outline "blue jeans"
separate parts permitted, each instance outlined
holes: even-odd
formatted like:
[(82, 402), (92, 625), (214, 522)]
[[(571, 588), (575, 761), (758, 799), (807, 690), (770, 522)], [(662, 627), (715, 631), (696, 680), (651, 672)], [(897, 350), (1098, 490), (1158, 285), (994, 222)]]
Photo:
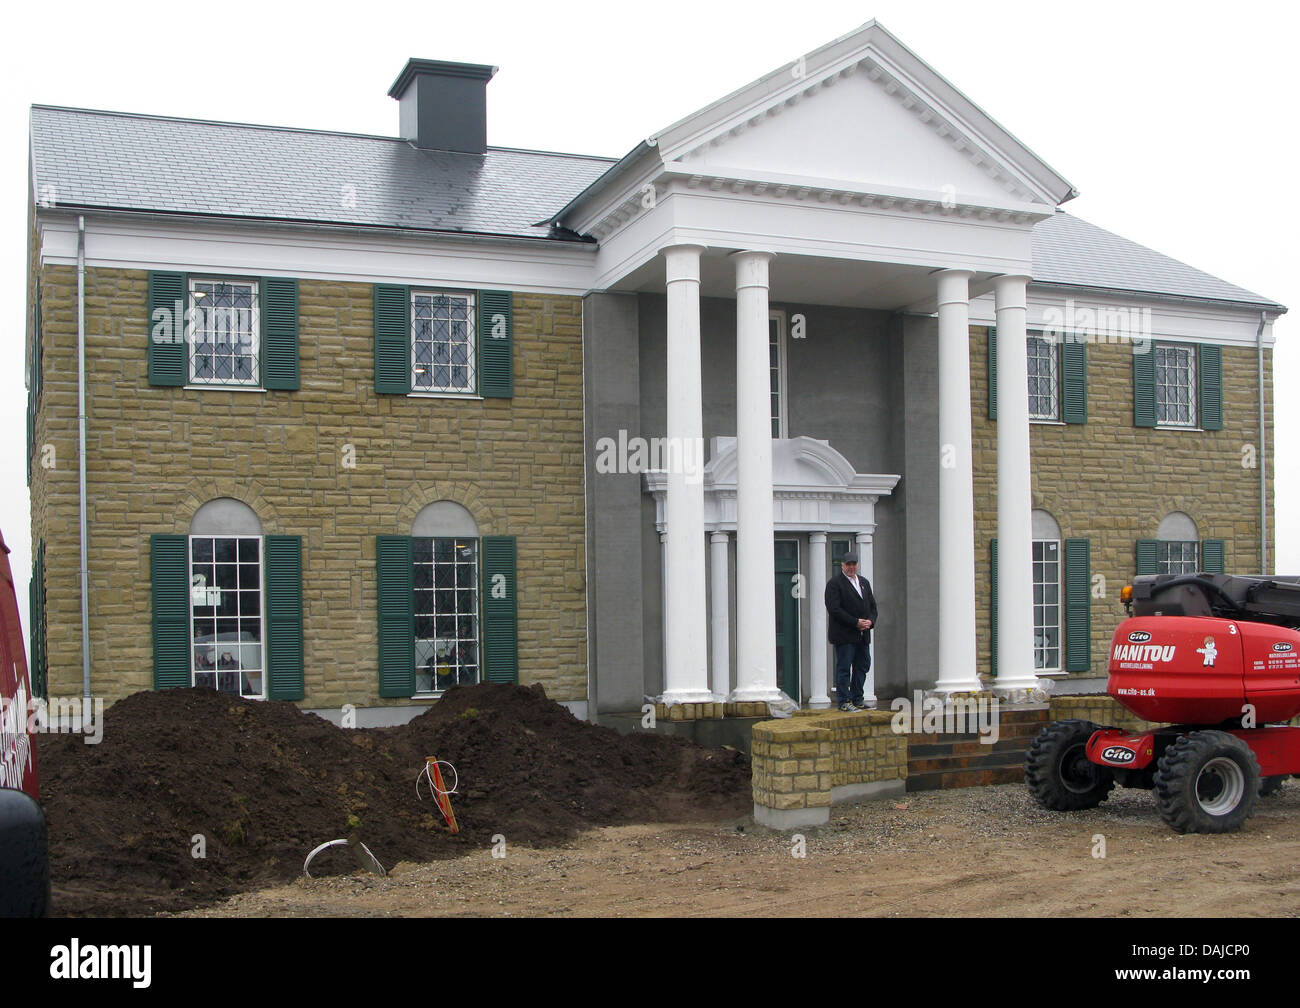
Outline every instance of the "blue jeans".
[(859, 707), (863, 706), (865, 678), (870, 667), (870, 655), (868, 643), (862, 642), (835, 646), (837, 703), (842, 705), (848, 701)]

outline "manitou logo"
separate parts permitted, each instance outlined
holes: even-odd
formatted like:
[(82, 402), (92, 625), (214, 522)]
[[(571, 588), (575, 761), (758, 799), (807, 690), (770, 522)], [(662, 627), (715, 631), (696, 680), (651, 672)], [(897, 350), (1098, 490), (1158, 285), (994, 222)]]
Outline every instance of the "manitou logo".
[(1119, 764), (1125, 764), (1133, 762), (1136, 758), (1136, 753), (1132, 750), (1122, 746), (1110, 746), (1103, 750), (1102, 755), (1102, 759), (1108, 762)]
[(1273, 645), (1273, 651), (1277, 653), (1290, 653), (1293, 649), (1292, 644), (1284, 642), (1278, 642)]
[(1174, 645), (1117, 645), (1114, 649), (1113, 660), (1118, 661), (1169, 662), (1173, 660), (1176, 648)]
[(1133, 643), (1144, 643), (1150, 641), (1152, 636), (1149, 632), (1143, 631), (1133, 631), (1128, 636), (1128, 640)]

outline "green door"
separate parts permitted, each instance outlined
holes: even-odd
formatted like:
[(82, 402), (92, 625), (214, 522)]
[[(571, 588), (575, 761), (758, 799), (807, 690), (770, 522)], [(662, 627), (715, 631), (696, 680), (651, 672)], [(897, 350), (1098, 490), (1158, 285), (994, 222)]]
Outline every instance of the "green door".
[(799, 678), (798, 627), (799, 597), (803, 592), (796, 593), (799, 569), (798, 543), (794, 540), (777, 539), (775, 544), (776, 638), (776, 658), (777, 686), (795, 701), (800, 701)]

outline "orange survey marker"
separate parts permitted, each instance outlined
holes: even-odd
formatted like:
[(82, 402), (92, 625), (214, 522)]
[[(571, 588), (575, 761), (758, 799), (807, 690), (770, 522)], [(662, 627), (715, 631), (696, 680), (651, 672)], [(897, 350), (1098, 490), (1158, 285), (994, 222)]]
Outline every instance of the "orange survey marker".
[[(450, 794), (455, 792), (456, 783), (449, 790), (445, 785), (440, 768), (441, 762), (435, 756), (426, 757), (426, 764), (424, 775), (429, 781), (434, 798), (453, 835), (460, 831), (450, 803)], [(447, 764), (454, 774), (456, 769)]]

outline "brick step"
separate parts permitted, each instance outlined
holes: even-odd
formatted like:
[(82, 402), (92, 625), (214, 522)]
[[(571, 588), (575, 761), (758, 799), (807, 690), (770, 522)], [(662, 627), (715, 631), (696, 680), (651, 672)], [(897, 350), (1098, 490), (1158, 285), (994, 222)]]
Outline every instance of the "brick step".
[(978, 734), (948, 741), (935, 741), (932, 735), (907, 743), (907, 752), (920, 756), (942, 756), (946, 753), (959, 754), (977, 752), (981, 749), (1016, 749), (1027, 750), (1037, 735), (1006, 736), (1002, 734), (995, 743), (985, 743), (979, 740)]
[(1024, 751), (1003, 751), (928, 759), (909, 759), (907, 766), (908, 774), (919, 774), (952, 770), (976, 768), (1015, 767), (1023, 768), (1025, 761)]
[(913, 775), (909, 773), (906, 783), (906, 791), (910, 792), (963, 787), (985, 786), (1002, 784), (1023, 783), (1024, 779), (1023, 767), (1003, 767), (934, 772)]
[(917, 734), (908, 736), (909, 749), (916, 749), (928, 752), (935, 752), (956, 747), (999, 745), (1023, 745), (1026, 749), (1039, 733), (1010, 733), (1000, 732), (993, 743), (983, 741), (979, 734), (941, 735), (933, 735)]

